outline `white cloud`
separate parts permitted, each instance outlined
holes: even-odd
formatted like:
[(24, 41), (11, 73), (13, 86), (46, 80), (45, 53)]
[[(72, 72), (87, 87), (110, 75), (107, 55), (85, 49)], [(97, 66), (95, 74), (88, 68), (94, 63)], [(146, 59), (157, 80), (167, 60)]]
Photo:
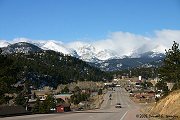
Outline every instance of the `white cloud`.
[(93, 43), (95, 47), (101, 49), (99, 50), (104, 49), (108, 49), (116, 51), (119, 55), (128, 55), (133, 51), (149, 41), (149, 39), (143, 36), (130, 33), (126, 32), (113, 32), (115, 33), (111, 33), (110, 37), (107, 39), (98, 41), (94, 43)]
[(166, 30), (156, 31), (155, 30), (156, 36), (153, 38), (151, 39), (156, 42), (158, 44), (160, 44), (166, 46), (167, 48), (171, 48), (171, 47), (173, 43), (173, 41), (177, 41), (175, 42), (180, 43), (180, 30), (172, 30), (164, 29)]
[(146, 52), (151, 50), (156, 49), (157, 52), (159, 48), (159, 52), (165, 52), (165, 49), (168, 49), (172, 47), (173, 41), (180, 43), (180, 30), (168, 30), (167, 29), (163, 30), (155, 31), (153, 36), (147, 36), (139, 35), (131, 33), (125, 32), (114, 32), (110, 34), (109, 38), (95, 42), (93, 44), (95, 47), (101, 50), (104, 49), (108, 49), (116, 51), (119, 55), (128, 55), (135, 51), (139, 53), (141, 53)]

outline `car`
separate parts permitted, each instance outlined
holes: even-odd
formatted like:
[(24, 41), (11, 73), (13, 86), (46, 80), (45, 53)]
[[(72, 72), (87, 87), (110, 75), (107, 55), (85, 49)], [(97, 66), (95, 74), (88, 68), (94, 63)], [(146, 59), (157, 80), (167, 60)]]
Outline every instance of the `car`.
[(85, 109), (83, 107), (79, 107), (78, 110), (79, 111), (83, 111)]
[(121, 108), (122, 107), (120, 103), (117, 103), (115, 106), (115, 108)]

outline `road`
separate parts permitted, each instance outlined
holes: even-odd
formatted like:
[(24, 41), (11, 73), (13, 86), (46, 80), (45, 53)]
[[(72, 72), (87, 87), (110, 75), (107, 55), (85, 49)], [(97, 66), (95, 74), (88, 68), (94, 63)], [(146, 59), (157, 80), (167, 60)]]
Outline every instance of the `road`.
[[(0, 118), (0, 120), (53, 120), (57, 119), (64, 120), (148, 120), (144, 118), (138, 118), (139, 116), (137, 115), (143, 114), (138, 110), (142, 107), (140, 105), (133, 102), (129, 97), (128, 91), (127, 93), (124, 88), (117, 87), (116, 89), (115, 87), (115, 91), (109, 91), (105, 94), (104, 98), (104, 102), (102, 104), (100, 109), (84, 111), (74, 112), (63, 113), (49, 114), (37, 114), (33, 115), (17, 116), (12, 117)], [(122, 107), (123, 108), (115, 108), (115, 104), (117, 103), (121, 103)], [(109, 95), (112, 94), (112, 100), (109, 100)]]

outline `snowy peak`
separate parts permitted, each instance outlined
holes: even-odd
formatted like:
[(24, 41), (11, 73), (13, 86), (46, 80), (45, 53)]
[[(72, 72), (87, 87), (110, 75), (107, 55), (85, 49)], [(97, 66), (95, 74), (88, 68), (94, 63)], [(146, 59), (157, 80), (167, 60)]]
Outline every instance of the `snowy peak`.
[(49, 41), (45, 43), (43, 44), (45, 45), (40, 46), (42, 49), (47, 50), (52, 50), (57, 52), (61, 52), (61, 53), (70, 55), (75, 56), (77, 56), (77, 53), (73, 50), (66, 47), (62, 44), (53, 42), (54, 41)]
[(140, 58), (162, 58), (166, 55), (165, 54), (157, 52), (149, 51), (150, 52), (146, 52), (142, 54), (140, 54)]
[(89, 45), (84, 45), (78, 48), (78, 46), (76, 50), (78, 55), (80, 56), (80, 60), (81, 59), (88, 62), (94, 62), (98, 60), (98, 58), (97, 60), (95, 53), (96, 55), (96, 50), (94, 46), (87, 44)]
[(118, 58), (118, 56), (116, 52), (108, 49), (100, 50), (99, 50), (92, 45), (90, 44), (80, 44), (80, 47), (76, 46), (75, 46), (77, 53), (80, 57), (80, 59), (81, 59), (88, 62), (93, 62), (105, 60), (111, 59)]
[(133, 58), (138, 58), (146, 56), (147, 57), (156, 57), (160, 55), (160, 56), (165, 53), (165, 49), (167, 49), (165, 46), (161, 45), (153, 45), (149, 44), (151, 45), (145, 44), (143, 45), (137, 49), (131, 52), (133, 53), (128, 57)]
[(10, 44), (8, 42), (4, 41), (0, 41), (0, 48), (2, 47), (6, 47)]
[(77, 52), (80, 56), (88, 54), (92, 56), (95, 55), (96, 51), (95, 47), (91, 45), (85, 45), (83, 46), (78, 48), (77, 51)]
[(99, 51), (96, 55), (97, 58), (101, 60), (115, 59), (120, 58), (120, 56), (119, 58), (116, 52), (111, 50), (105, 49), (106, 50)]
[(42, 51), (42, 49), (32, 44), (24, 42), (18, 42), (20, 43), (16, 43), (11, 45), (11, 44), (6, 47), (4, 47), (2, 48), (3, 52), (1, 53), (5, 54), (18, 53), (28, 53), (33, 52)]
[(156, 46), (155, 46), (153, 50), (152, 51), (152, 52), (159, 53), (165, 53), (166, 48), (167, 49), (165, 46), (161, 45), (158, 45)]
[(37, 43), (31, 42), (30, 43), (24, 42), (20, 42), (13, 44), (11, 44), (7, 45), (7, 48), (6, 45), (2, 45), (2, 46), (6, 46), (4, 47), (2, 47), (3, 53), (4, 54), (19, 53), (24, 53), (37, 52), (43, 50), (52, 50), (58, 52), (60, 52), (64, 54), (69, 55), (76, 57), (78, 57), (78, 56), (75, 50), (71, 49), (66, 47), (62, 44), (51, 41), (46, 41), (48, 42), (35, 42)]

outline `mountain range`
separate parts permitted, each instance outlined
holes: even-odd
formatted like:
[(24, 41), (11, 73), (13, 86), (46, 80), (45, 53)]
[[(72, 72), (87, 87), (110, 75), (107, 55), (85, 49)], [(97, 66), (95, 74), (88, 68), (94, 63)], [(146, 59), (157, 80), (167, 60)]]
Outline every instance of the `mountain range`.
[(0, 41), (0, 46), (2, 49), (4, 54), (19, 53), (17, 52), (23, 53), (34, 52), (44, 50), (51, 50), (75, 57), (87, 62), (91, 65), (95, 66), (105, 71), (111, 71), (125, 69), (135, 67), (150, 67), (159, 65), (164, 57), (164, 55), (165, 47), (158, 45), (154, 47), (148, 51), (142, 51), (144, 47), (148, 47), (150, 46), (143, 46), (135, 50), (131, 51), (131, 55), (120, 55), (115, 51), (108, 49), (101, 49), (101, 50), (95, 47), (94, 45), (86, 43), (80, 42), (76, 42), (69, 44), (64, 44), (60, 42), (52, 41), (39, 41), (35, 42), (31, 41), (25, 42), (9, 43), (5, 41)]

